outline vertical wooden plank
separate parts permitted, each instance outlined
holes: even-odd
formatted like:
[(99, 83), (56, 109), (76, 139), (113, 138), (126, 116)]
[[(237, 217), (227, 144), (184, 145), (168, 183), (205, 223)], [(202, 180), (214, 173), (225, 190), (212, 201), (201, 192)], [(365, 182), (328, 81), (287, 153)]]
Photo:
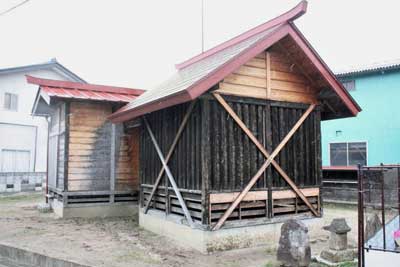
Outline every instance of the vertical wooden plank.
[(196, 172), (196, 177), (197, 185), (196, 189), (200, 190), (202, 187), (202, 181), (201, 162), (202, 162), (201, 155), (201, 133), (202, 125), (200, 104), (197, 104), (197, 106), (195, 110), (196, 126), (195, 132), (196, 134), (196, 167), (197, 165)]
[(309, 133), (310, 135), (309, 127), (310, 117), (308, 117), (304, 122), (303, 127), (304, 125), (304, 138), (305, 160), (305, 178), (304, 183), (305, 185), (309, 185), (310, 181), (310, 162), (309, 158), (310, 154), (309, 146), (310, 138)]
[[(237, 143), (235, 141), (235, 131), (237, 131), (237, 126), (233, 124), (235, 123), (233, 120), (229, 115), (227, 122), (228, 122), (228, 159), (227, 159), (229, 163), (228, 174), (228, 178), (229, 180), (228, 185), (230, 190), (234, 190), (236, 185), (236, 181), (235, 177), (236, 175), (235, 168), (236, 168), (235, 164), (237, 159), (236, 150)], [(234, 102), (230, 105), (234, 106)]]
[(223, 108), (218, 105), (218, 107), (220, 111), (220, 115), (221, 135), (221, 162), (220, 160), (221, 168), (221, 186), (220, 188), (224, 190), (229, 189), (228, 172), (228, 158), (227, 151), (228, 147), (227, 138), (227, 124), (226, 122), (229, 115), (226, 112)]
[(316, 129), (316, 155), (316, 173), (317, 175), (316, 180), (317, 178), (316, 184), (319, 186), (323, 185), (322, 184), (322, 164), (321, 145), (321, 113), (319, 108), (318, 110), (317, 108), (315, 125)]
[[(163, 112), (162, 116), (164, 117), (162, 127), (162, 135), (168, 148), (164, 151), (168, 151), (171, 146), (173, 145), (173, 140), (171, 140), (172, 134), (173, 133), (177, 132), (178, 130), (174, 131), (176, 127), (174, 123), (164, 123), (166, 122), (170, 122), (171, 116), (170, 117), (170, 112)], [(168, 180), (166, 176), (164, 180), (165, 208), (165, 213), (167, 216), (170, 212), (170, 201), (169, 182), (169, 178)], [(171, 167), (171, 160), (168, 160), (168, 153), (166, 156), (166, 160), (173, 174), (175, 170)], [(155, 181), (154, 186), (158, 185), (157, 184), (157, 177)], [(177, 181), (180, 178), (176, 178)]]
[[(298, 133), (300, 138), (299, 139), (299, 147), (300, 161), (299, 176), (298, 185), (303, 186), (304, 186), (305, 172), (305, 167), (306, 169), (305, 162), (305, 157), (306, 157), (304, 149), (304, 125), (303, 125), (299, 128)], [(301, 115), (302, 110), (300, 108), (298, 111), (297, 109), (298, 116), (302, 116)]]
[[(263, 109), (263, 105), (257, 105), (257, 136), (260, 143), (265, 147), (265, 137), (264, 122)], [(261, 167), (263, 162), (264, 158), (263, 154), (257, 149), (257, 161), (256, 163), (257, 169)], [(262, 188), (266, 188), (266, 175), (267, 171), (265, 171), (261, 180), (260, 178), (260, 187)]]
[(210, 213), (209, 190), (211, 171), (211, 161), (210, 127), (210, 104), (208, 99), (204, 99), (200, 101), (201, 105), (201, 143), (200, 147), (201, 151), (201, 162), (202, 192), (202, 224), (204, 225), (209, 223)]
[(214, 140), (212, 148), (213, 148), (213, 158), (214, 156), (213, 163), (214, 169), (212, 178), (213, 182), (212, 187), (213, 190), (220, 190), (221, 188), (220, 180), (221, 176), (220, 167), (220, 160), (221, 162), (220, 155), (220, 140), (221, 140), (219, 119), (219, 112), (220, 110), (218, 105), (219, 104), (214, 101), (212, 101), (212, 128), (214, 132), (213, 136), (213, 140)]
[(110, 203), (114, 203), (115, 179), (116, 171), (116, 126), (113, 122), (111, 125), (111, 135), (110, 164)]
[[(298, 132), (294, 134), (293, 138), (292, 149), (293, 150), (292, 152), (293, 176), (291, 176), (293, 180), (297, 185), (298, 183), (298, 163), (299, 157), (297, 147), (298, 149), (298, 145), (299, 137)], [(290, 117), (292, 118), (291, 123), (291, 125), (293, 125), (297, 119), (297, 116), (296, 109), (292, 107)]]
[[(275, 148), (279, 143), (280, 136), (279, 131), (280, 126), (279, 123), (279, 112), (277, 107), (271, 107), (271, 125), (272, 133), (271, 137), (272, 143), (272, 148)], [(280, 185), (280, 178), (278, 173), (274, 168), (272, 171), (272, 187), (279, 187)], [(275, 157), (275, 161), (280, 165), (281, 165), (280, 159), (280, 155), (279, 154)]]
[[(287, 128), (284, 113), (284, 109), (285, 108), (281, 107), (279, 109), (279, 135), (280, 133), (279, 139), (279, 143), (284, 138), (287, 133)], [(286, 160), (286, 147), (284, 147), (280, 153), (280, 166), (286, 171), (287, 171)], [(284, 180), (279, 178), (279, 186), (282, 187), (286, 186)]]
[[(250, 104), (249, 107), (249, 128), (252, 133), (256, 135), (255, 136), (259, 141), (259, 136), (257, 132), (257, 122), (256, 105), (254, 104)], [(250, 170), (251, 175), (257, 172), (258, 168), (257, 167), (258, 153), (259, 153), (258, 149), (252, 141), (249, 146), (250, 150)], [(255, 185), (256, 188), (260, 188), (262, 181), (260, 178)]]
[[(250, 160), (249, 162), (250, 156), (250, 143), (249, 137), (245, 134), (243, 132), (243, 149), (244, 147), (243, 156), (243, 173), (245, 181), (244, 183), (246, 184), (248, 183), (248, 179), (252, 176), (250, 168)], [(247, 104), (243, 104), (243, 121), (245, 125), (249, 128), (249, 105)]]
[[(243, 188), (244, 184), (244, 167), (243, 169), (244, 163), (244, 155), (243, 157), (244, 151), (244, 135), (242, 131), (238, 129), (237, 132), (236, 139), (237, 137), (238, 150), (237, 171), (237, 175), (238, 179), (237, 180), (236, 189), (240, 189)], [(240, 103), (236, 103), (237, 110), (237, 114), (240, 119), (243, 120), (242, 110), (242, 106)]]
[(265, 59), (266, 67), (266, 80), (267, 94), (267, 98), (268, 100), (271, 96), (271, 67), (270, 52), (266, 51)]
[[(272, 123), (271, 119), (272, 113), (270, 102), (269, 104), (269, 101), (265, 107), (264, 113), (265, 119), (265, 128), (264, 132), (267, 151), (272, 151), (272, 146), (273, 142), (272, 137)], [(272, 197), (273, 177), (272, 166), (269, 166), (266, 173), (267, 175), (268, 201), (267, 199), (268, 209), (268, 217), (271, 218), (273, 217), (273, 201)]]

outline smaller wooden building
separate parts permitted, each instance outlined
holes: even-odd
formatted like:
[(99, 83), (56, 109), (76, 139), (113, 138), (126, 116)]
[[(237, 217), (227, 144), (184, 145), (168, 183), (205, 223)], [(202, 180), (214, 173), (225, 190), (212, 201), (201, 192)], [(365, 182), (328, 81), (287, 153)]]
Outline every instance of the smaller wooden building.
[(141, 120), (140, 157), (141, 204), (140, 225), (157, 233), (167, 235), (204, 252), (216, 250), (255, 245), (260, 242), (276, 244), (279, 230), (272, 224), (292, 218), (312, 218), (322, 216), (321, 181), (321, 151), (320, 122), (324, 120), (356, 116), (361, 109), (318, 55), (294, 24), (294, 20), (306, 12), (307, 2), (302, 1), (299, 5), (278, 17), (271, 20), (178, 65), (176, 75), (157, 87), (149, 90), (110, 116), (112, 122), (119, 122)]
[(122, 124), (113, 124), (106, 118), (120, 107), (142, 94), (143, 90), (88, 84), (35, 78), (28, 76), (27, 81), (32, 84), (37, 84), (39, 88), (33, 109), (33, 115), (47, 117), (49, 122), (48, 143), (47, 186), (47, 196), (55, 212), (60, 216), (92, 216), (125, 215), (130, 214), (126, 210), (129, 205), (137, 201), (139, 185), (138, 176), (138, 144), (139, 132), (137, 128), (126, 129)]

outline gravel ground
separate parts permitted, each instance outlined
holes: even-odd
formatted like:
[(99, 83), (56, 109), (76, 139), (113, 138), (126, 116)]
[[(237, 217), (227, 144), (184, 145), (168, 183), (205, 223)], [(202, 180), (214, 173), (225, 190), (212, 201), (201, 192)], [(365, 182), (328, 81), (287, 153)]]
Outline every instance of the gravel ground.
[[(44, 200), (43, 195), (36, 193), (0, 197), (0, 242), (39, 253), (92, 266), (105, 266), (109, 267), (132, 266), (226, 266), (237, 267), (241, 266), (254, 267), (264, 267), (277, 266), (274, 251), (266, 247), (261, 247), (214, 253), (210, 255), (204, 255), (196, 251), (180, 247), (167, 238), (158, 236), (140, 228), (135, 217), (96, 219), (58, 219), (51, 213), (39, 213), (35, 207)], [(351, 246), (355, 246), (357, 217), (356, 207), (336, 206), (326, 206), (324, 210), (324, 216), (315, 228), (310, 229), (312, 252), (313, 256), (317, 254), (327, 245), (328, 232), (321, 230), (322, 226), (328, 224), (334, 217), (345, 217), (352, 228), (349, 238)]]

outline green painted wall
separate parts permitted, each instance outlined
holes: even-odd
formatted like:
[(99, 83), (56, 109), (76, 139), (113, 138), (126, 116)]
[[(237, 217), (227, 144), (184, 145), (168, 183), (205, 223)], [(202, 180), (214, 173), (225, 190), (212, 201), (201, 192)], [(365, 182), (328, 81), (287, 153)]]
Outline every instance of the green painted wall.
[[(400, 163), (400, 70), (388, 73), (378, 73), (366, 75), (358, 77), (352, 77), (355, 81), (355, 91), (350, 92), (353, 97), (358, 103), (361, 106), (362, 110), (357, 117), (322, 122), (322, 140), (323, 166), (329, 166), (329, 143), (334, 142), (342, 142), (367, 141), (367, 165), (377, 165), (381, 163), (388, 164), (395, 164)], [(336, 131), (341, 131), (341, 134), (337, 134)]]

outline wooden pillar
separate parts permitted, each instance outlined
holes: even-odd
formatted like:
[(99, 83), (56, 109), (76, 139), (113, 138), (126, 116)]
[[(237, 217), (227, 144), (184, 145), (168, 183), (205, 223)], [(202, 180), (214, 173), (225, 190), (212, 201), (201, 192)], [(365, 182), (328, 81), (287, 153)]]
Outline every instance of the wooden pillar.
[(211, 172), (210, 165), (211, 158), (210, 135), (210, 104), (208, 99), (202, 99), (201, 102), (201, 166), (202, 188), (202, 197), (201, 195), (202, 203), (202, 223), (203, 225), (211, 223), (211, 218), (210, 214), (211, 210), (209, 198), (209, 187)]
[(110, 203), (114, 203), (114, 198), (116, 174), (116, 124), (112, 123), (111, 126), (111, 141), (110, 160)]

